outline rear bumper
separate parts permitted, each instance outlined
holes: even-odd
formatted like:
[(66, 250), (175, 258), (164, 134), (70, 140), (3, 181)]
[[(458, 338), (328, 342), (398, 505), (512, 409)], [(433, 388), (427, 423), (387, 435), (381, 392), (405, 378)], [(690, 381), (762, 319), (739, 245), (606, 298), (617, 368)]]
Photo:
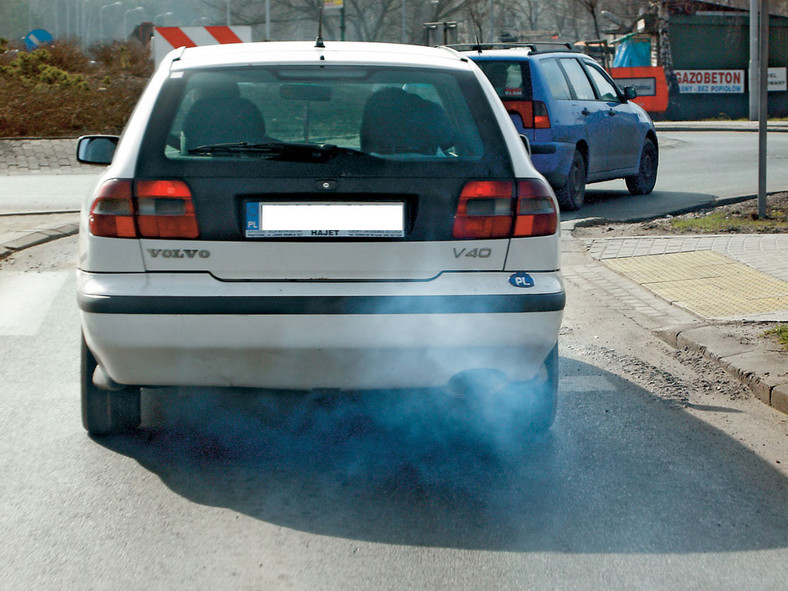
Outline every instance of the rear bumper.
[(537, 170), (546, 177), (551, 186), (556, 187), (560, 187), (565, 184), (574, 155), (575, 149), (575, 144), (556, 142), (547, 142), (545, 143), (532, 143), (532, 161)]
[[(393, 388), (443, 385), (460, 370), (496, 368), (513, 380), (528, 380), (536, 375), (556, 341), (564, 305), (564, 290), (557, 272), (534, 274), (534, 286), (527, 291), (509, 286), (508, 273), (459, 273), (431, 282), (354, 284), (232, 283), (216, 281), (206, 274), (135, 274), (107, 275), (79, 273), (78, 299), (85, 340), (110, 377), (121, 384), (157, 386), (231, 386), (293, 389), (330, 388)], [(480, 294), (468, 295), (472, 279), (477, 287), (488, 285)]]

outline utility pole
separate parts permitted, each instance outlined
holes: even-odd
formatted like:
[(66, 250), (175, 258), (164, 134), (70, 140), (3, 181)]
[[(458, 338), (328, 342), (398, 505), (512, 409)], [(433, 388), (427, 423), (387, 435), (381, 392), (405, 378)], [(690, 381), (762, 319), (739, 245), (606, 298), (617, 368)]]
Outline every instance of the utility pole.
[(767, 214), (766, 207), (767, 179), (767, 131), (768, 109), (768, 73), (769, 47), (768, 43), (769, 35), (769, 0), (761, 0), (761, 4), (759, 28), (760, 39), (759, 50), (760, 59), (759, 70), (759, 116), (758, 197), (758, 218), (765, 218)]
[(759, 105), (758, 89), (760, 88), (759, 77), (760, 73), (759, 52), (759, 0), (750, 0), (749, 17), (749, 49), (750, 53), (749, 66), (749, 121), (758, 121)]

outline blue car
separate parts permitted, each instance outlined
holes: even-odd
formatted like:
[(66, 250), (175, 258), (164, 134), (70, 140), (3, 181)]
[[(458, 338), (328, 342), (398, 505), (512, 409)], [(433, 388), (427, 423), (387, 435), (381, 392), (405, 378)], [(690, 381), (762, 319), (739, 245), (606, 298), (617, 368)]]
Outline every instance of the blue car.
[(658, 142), (654, 124), (646, 111), (632, 101), (637, 96), (634, 87), (619, 88), (606, 72), (591, 58), (564, 45), (491, 45), (455, 46), (480, 67), (491, 82), (520, 133), (529, 139), (534, 166), (545, 176), (554, 189), (562, 210), (577, 210), (583, 205), (586, 183), (623, 178), (630, 193), (637, 195), (649, 194), (655, 186), (658, 166)]

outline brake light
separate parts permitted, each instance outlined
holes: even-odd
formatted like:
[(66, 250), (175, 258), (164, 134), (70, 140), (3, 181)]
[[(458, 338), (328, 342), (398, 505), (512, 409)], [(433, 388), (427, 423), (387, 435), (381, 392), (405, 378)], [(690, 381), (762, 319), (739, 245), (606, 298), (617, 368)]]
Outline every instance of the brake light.
[(131, 181), (114, 179), (105, 183), (98, 189), (89, 214), (89, 225), (90, 233), (96, 236), (106, 237), (133, 238), (137, 236), (131, 187)]
[(151, 180), (139, 181), (133, 186), (132, 180), (122, 179), (112, 179), (100, 186), (92, 205), (89, 218), (90, 233), (96, 236), (122, 238), (198, 238), (199, 232), (191, 192), (185, 182), (178, 180)]
[(558, 218), (551, 191), (547, 183), (540, 179), (528, 179), (515, 182), (506, 181), (470, 181), (463, 187), (454, 221), (453, 236), (459, 239), (475, 239), (542, 236), (555, 234), (557, 228)]
[(137, 218), (140, 236), (150, 238), (196, 238), (199, 234), (191, 193), (185, 182), (177, 180), (147, 180), (136, 182)]

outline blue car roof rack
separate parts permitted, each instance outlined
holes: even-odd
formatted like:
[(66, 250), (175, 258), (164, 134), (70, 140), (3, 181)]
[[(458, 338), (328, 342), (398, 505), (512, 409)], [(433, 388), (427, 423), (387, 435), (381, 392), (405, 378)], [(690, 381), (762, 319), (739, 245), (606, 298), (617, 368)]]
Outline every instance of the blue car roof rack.
[(531, 53), (564, 52), (577, 52), (568, 42), (537, 41), (539, 42), (525, 42), (507, 43), (503, 42), (497, 43), (479, 43), (451, 44), (446, 46), (459, 51), (476, 51), (480, 53), (491, 50), (500, 49), (522, 48), (529, 49)]

